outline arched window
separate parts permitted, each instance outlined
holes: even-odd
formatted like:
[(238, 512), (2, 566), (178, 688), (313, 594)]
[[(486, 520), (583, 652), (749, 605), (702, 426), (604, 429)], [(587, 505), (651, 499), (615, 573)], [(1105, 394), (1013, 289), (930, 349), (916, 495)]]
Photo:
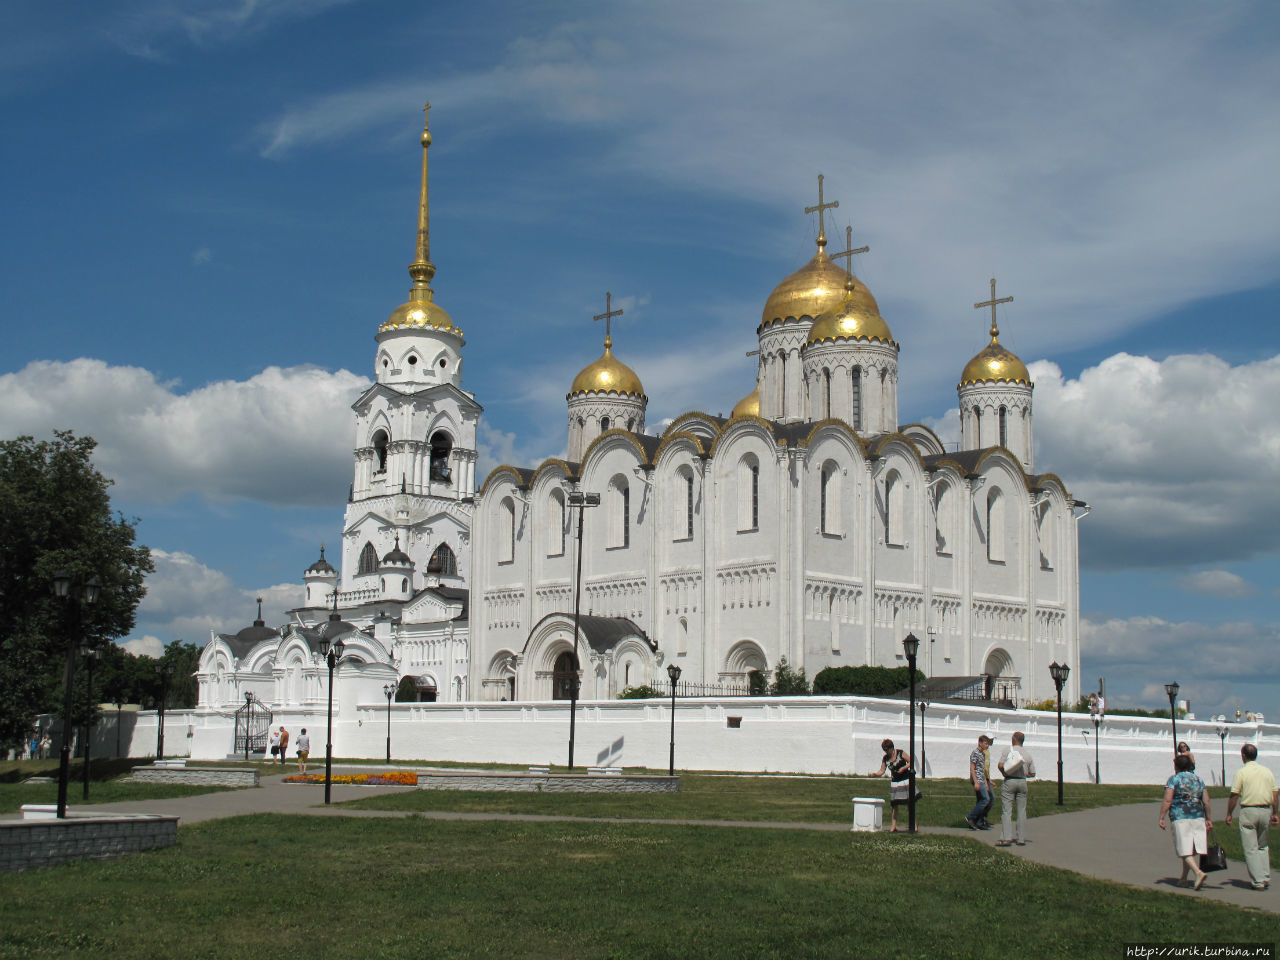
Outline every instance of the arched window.
[(553, 488), (548, 499), (547, 534), (547, 556), (552, 557), (564, 556), (565, 548), (566, 526), (566, 505), (563, 490)]
[(601, 428), (602, 433), (610, 429), (611, 420), (608, 416), (602, 417), (600, 422)]
[(389, 437), (386, 431), (380, 429), (374, 433), (372, 440), (372, 444), (374, 448), (377, 466), (374, 472), (380, 474), (386, 472), (387, 464)]
[(823, 418), (831, 418), (831, 378), (830, 371), (824, 368), (823, 373)]
[(740, 461), (737, 471), (738, 513), (738, 532), (758, 531), (759, 519), (759, 462), (755, 456), (749, 454)]
[(443, 431), (437, 431), (430, 437), (430, 480), (448, 482), (451, 477), (449, 462), (453, 444), (452, 438)]
[(674, 541), (691, 540), (694, 534), (694, 477), (690, 467), (684, 466), (677, 470), (672, 486), (672, 528)]
[(566, 651), (558, 655), (553, 665), (553, 685), (552, 698), (558, 700), (567, 700), (573, 698), (573, 688), (577, 677), (574, 668), (574, 660), (572, 652)]
[(1008, 441), (1007, 429), (1008, 423), (1008, 419), (1007, 408), (1002, 405), (999, 409), (999, 445), (1007, 447)]
[(841, 474), (838, 465), (831, 460), (823, 464), (820, 477), (820, 529), (823, 534), (838, 536), (841, 532)]
[(434, 551), (428, 563), (427, 572), (441, 576), (452, 577), (457, 576), (457, 567), (456, 556), (447, 543), (441, 543)]
[(852, 399), (853, 427), (855, 431), (862, 431), (862, 370), (860, 366), (854, 366), (852, 373)]
[(994, 489), (989, 492), (987, 500), (987, 555), (989, 560), (995, 562), (1004, 562), (1005, 556), (1005, 504), (1003, 495), (999, 489)]
[(785, 419), (787, 412), (787, 388), (786, 371), (787, 369), (785, 352), (779, 351), (777, 356), (779, 368), (779, 400), (777, 408), (777, 414), (780, 419)]
[(629, 546), (630, 525), (629, 508), (629, 486), (625, 477), (620, 474), (613, 477), (608, 487), (609, 541), (610, 548), (624, 548)]
[(1042, 570), (1052, 570), (1054, 561), (1054, 527), (1055, 523), (1051, 500), (1047, 500), (1039, 506), (1038, 528), (1040, 547), (1040, 565)]
[(887, 475), (885, 490), (885, 543), (891, 545), (900, 546), (905, 544), (905, 484), (902, 477), (895, 470)]
[(357, 575), (364, 575), (377, 572), (379, 564), (378, 556), (376, 550), (371, 542), (367, 542), (362, 549), (359, 559)]
[(510, 563), (514, 561), (515, 538), (515, 505), (512, 498), (508, 497), (502, 500), (499, 506), (498, 528), (499, 546), (499, 563)]
[(951, 545), (953, 534), (955, 497), (948, 483), (941, 483), (936, 488), (936, 528), (935, 532), (936, 552), (940, 555), (949, 555), (953, 552)]

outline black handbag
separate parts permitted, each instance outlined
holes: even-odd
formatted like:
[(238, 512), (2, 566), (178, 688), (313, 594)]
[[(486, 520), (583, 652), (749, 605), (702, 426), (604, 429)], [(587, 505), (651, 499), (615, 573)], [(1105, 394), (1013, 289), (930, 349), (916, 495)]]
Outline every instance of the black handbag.
[(1227, 869), (1227, 859), (1224, 849), (1216, 843), (1212, 826), (1207, 828), (1207, 852), (1200, 855), (1200, 867), (1203, 872), (1213, 872)]

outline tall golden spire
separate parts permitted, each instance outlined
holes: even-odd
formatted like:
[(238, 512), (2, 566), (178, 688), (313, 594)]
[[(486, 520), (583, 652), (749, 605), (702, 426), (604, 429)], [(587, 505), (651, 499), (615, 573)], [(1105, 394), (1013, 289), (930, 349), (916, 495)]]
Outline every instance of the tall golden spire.
[(428, 112), (431, 104), (427, 102), (424, 107), (424, 128), (420, 138), (423, 147), (422, 166), (415, 260), (408, 268), (414, 283), (410, 298), (419, 301), (433, 299), (430, 284), (435, 272), (435, 266), (430, 262), (429, 237), (428, 162), (428, 155), (431, 138), (428, 127)]

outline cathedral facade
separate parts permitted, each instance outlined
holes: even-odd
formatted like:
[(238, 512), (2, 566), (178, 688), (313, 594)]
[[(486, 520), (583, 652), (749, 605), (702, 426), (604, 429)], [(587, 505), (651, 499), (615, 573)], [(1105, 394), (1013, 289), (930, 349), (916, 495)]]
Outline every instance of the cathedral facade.
[(785, 661), (811, 678), (826, 666), (904, 665), (903, 640), (910, 632), (922, 639), (918, 667), (931, 677), (972, 680), (988, 699), (1022, 703), (1054, 694), (1048, 665), (1057, 660), (1074, 668), (1065, 696), (1074, 697), (1079, 682), (1077, 512), (1080, 507), (1057, 476), (1033, 469), (1033, 385), (1024, 364), (1000, 344), (992, 286), (990, 342), (960, 371), (961, 443), (950, 451), (926, 425), (898, 423), (898, 345), (867, 286), (825, 253), (820, 197), (817, 254), (770, 293), (757, 326), (759, 366), (756, 388), (726, 418), (693, 411), (677, 417), (657, 436), (644, 433), (647, 399), (639, 375), (616, 357), (607, 331), (602, 355), (575, 378), (567, 395), (567, 455), (530, 468), (503, 465), (490, 473), (476, 501), (471, 580), (472, 695), (485, 699), (548, 699), (568, 697), (576, 676), (583, 699), (612, 698), (634, 685), (669, 690), (668, 666), (678, 666), (685, 693), (738, 692)]

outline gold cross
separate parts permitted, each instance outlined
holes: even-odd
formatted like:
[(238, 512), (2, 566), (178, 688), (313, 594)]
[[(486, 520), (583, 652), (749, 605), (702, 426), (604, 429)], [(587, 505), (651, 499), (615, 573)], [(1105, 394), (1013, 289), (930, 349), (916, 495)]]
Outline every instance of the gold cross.
[(611, 292), (606, 291), (606, 311), (601, 314), (593, 316), (593, 321), (605, 320), (606, 324), (606, 331), (605, 346), (608, 347), (612, 345), (611, 336), (611, 319), (616, 316), (620, 316), (625, 312), (621, 309), (614, 311), (611, 307)]
[(838, 201), (834, 201), (829, 203), (824, 203), (823, 198), (823, 185), (824, 177), (820, 172), (818, 175), (818, 197), (819, 203), (815, 206), (810, 206), (805, 208), (805, 214), (817, 212), (819, 216), (819, 236), (818, 240), (819, 244), (825, 246), (826, 241), (824, 227), (824, 210), (838, 208)]
[(991, 296), (990, 300), (974, 304), (974, 309), (979, 309), (990, 306), (991, 310), (991, 324), (990, 334), (993, 339), (998, 336), (998, 330), (996, 316), (996, 305), (999, 304), (1013, 302), (1014, 298), (1012, 296), (996, 299), (996, 279), (992, 278), (990, 282)]
[(852, 256), (869, 252), (869, 246), (863, 246), (856, 249), (852, 248), (852, 243), (851, 238), (852, 230), (851, 226), (846, 226), (846, 250), (831, 255), (831, 259), (835, 260), (842, 257), (846, 258), (846, 273), (852, 274)]

